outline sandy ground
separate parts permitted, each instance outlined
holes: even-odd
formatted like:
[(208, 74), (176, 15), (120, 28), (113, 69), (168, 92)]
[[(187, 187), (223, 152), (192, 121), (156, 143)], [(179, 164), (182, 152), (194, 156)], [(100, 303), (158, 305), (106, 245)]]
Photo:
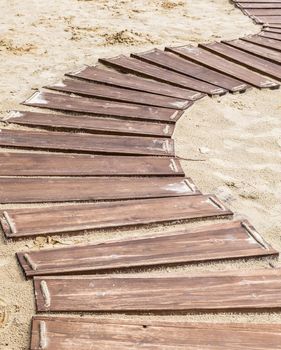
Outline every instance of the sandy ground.
[[(98, 57), (107, 57), (169, 45), (236, 38), (241, 35), (258, 32), (259, 28), (226, 0), (182, 1), (107, 1), (52, 0), (40, 1), (0, 0), (1, 15), (0, 22), (0, 53), (1, 57), (0, 74), (0, 114), (4, 117), (9, 109), (17, 109), (20, 102), (31, 94), (31, 90), (58, 80), (67, 72), (86, 64), (95, 64)], [(215, 193), (235, 211), (235, 217), (247, 217), (276, 249), (281, 250), (280, 234), (281, 161), (281, 103), (281, 91), (258, 91), (254, 89), (242, 95), (229, 95), (215, 99), (205, 98), (187, 111), (178, 124), (175, 135), (178, 156), (200, 160), (181, 162), (187, 175), (192, 177), (202, 191)], [(35, 311), (31, 281), (25, 281), (14, 256), (15, 252), (29, 248), (56, 247), (71, 243), (91, 242), (116, 237), (129, 237), (151, 232), (167, 232), (176, 228), (172, 225), (139, 229), (114, 230), (83, 235), (31, 239), (18, 242), (4, 242), (2, 234), (0, 240), (0, 349), (14, 350), (28, 349), (30, 320)], [(163, 317), (168, 319), (212, 321), (281, 322), (281, 313), (232, 313), (171, 315)], [(278, 266), (278, 259), (251, 259), (207, 264), (196, 264), (160, 270), (166, 273), (173, 271), (185, 271), (269, 267), (270, 262)], [(152, 315), (138, 316), (145, 318), (159, 318)], [(176, 227), (199, 225), (184, 223)]]

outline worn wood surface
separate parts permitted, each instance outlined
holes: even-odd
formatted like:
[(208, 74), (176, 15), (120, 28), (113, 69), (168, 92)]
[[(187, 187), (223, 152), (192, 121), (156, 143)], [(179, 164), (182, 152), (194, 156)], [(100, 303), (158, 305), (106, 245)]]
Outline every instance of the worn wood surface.
[(155, 275), (126, 274), (98, 276), (94, 275), (84, 276), (34, 276), (34, 286), (37, 311), (75, 312), (86, 311), (116, 311), (120, 312), (131, 311), (159, 311), (212, 310), (248, 310), (279, 309), (281, 305), (281, 269), (267, 269), (244, 271), (239, 270), (196, 273), (190, 274), (182, 273)]
[(254, 44), (241, 40), (233, 40), (229, 41), (224, 41), (224, 43), (228, 45), (257, 56), (265, 59), (272, 62), (276, 63), (281, 64), (281, 53), (278, 52), (271, 49)]
[(124, 319), (106, 319), (83, 317), (64, 317), (34, 316), (32, 322), (32, 333), (30, 350), (42, 350), (42, 344), (46, 350), (135, 350), (143, 349), (150, 350), (196, 350), (276, 350), (281, 349), (281, 324), (255, 324), (249, 323), (245, 324), (233, 323), (195, 323), (163, 321), (157, 321), (147, 320), (143, 321)]
[(262, 24), (281, 24), (281, 16), (264, 16), (258, 15), (260, 16), (250, 16), (257, 22), (255, 23)]
[(216, 43), (203, 44), (199, 46), (209, 51), (238, 64), (246, 67), (261, 74), (269, 76), (277, 80), (281, 81), (281, 72), (280, 65), (269, 61), (266, 59), (261, 58), (254, 55), (229, 46), (223, 43), (218, 43), (214, 42)]
[(170, 122), (176, 122), (183, 113), (183, 111), (176, 111), (172, 109), (157, 107), (140, 105), (127, 103), (117, 102), (106, 100), (94, 99), (70, 96), (66, 95), (44, 92), (36, 92), (28, 99), (23, 103), (29, 106), (53, 109), (57, 110), (77, 112), (102, 115), (109, 115), (119, 117), (131, 118), (135, 119), (156, 120)]
[(126, 120), (115, 118), (103, 118), (91, 116), (78, 116), (58, 114), (53, 114), (24, 111), (12, 111), (9, 115), (2, 119), (4, 121), (8, 123), (12, 123), (27, 126), (52, 128), (66, 130), (79, 130), (94, 133), (110, 134), (141, 135), (167, 137), (171, 137), (174, 130), (174, 123), (165, 123), (137, 120)]
[(96, 153), (124, 154), (147, 155), (174, 155), (174, 143), (172, 139), (147, 137), (127, 136), (99, 135), (92, 135), (81, 133), (74, 133), (38, 131), (14, 130), (2, 129), (0, 132), (0, 146), (5, 146), (17, 148), (43, 149), (54, 150), (77, 151), (81, 152)]
[(146, 79), (141, 77), (129, 74), (126, 74), (111, 70), (107, 70), (101, 69), (95, 66), (88, 66), (82, 68), (77, 71), (66, 74), (69, 76), (87, 80), (105, 84), (112, 86), (116, 86), (130, 89), (138, 91), (142, 91), (160, 95), (173, 97), (178, 98), (191, 100), (195, 101), (203, 97), (203, 94), (192, 90), (184, 89), (179, 87), (173, 86), (167, 83), (162, 83), (158, 81)]
[[(273, 33), (277, 33), (281, 34), (281, 28), (277, 28), (265, 26), (264, 28), (263, 26), (263, 30), (264, 32)], [(280, 5), (281, 7), (281, 2)]]
[(27, 203), (50, 202), (80, 201), (99, 200), (133, 199), (140, 198), (151, 198), (180, 196), (201, 194), (191, 180), (174, 177), (96, 177), (79, 178), (77, 177), (65, 178), (28, 178), (0, 177), (0, 203)]
[(256, 9), (256, 8), (254, 9), (244, 9), (244, 13), (250, 16), (281, 16), (281, 9), (271, 8), (272, 9), (268, 8), (262, 8)]
[(240, 2), (236, 2), (236, 6), (245, 9), (281, 9), (281, 2), (275, 2), (275, 3), (271, 1), (272, 2), (259, 2), (261, 3), (255, 2), (245, 2), (247, 3)]
[(102, 84), (96, 84), (92, 82), (88, 82), (80, 80), (66, 79), (62, 81), (55, 84), (46, 86), (46, 88), (53, 90), (64, 92), (73, 93), (84, 96), (100, 98), (111, 100), (127, 102), (161, 107), (167, 108), (178, 109), (184, 109), (188, 108), (191, 104), (190, 100), (185, 100), (148, 93), (144, 92), (136, 91), (130, 89), (126, 89), (119, 87), (110, 86)]
[(241, 40), (255, 44), (272, 49), (277, 51), (281, 51), (281, 42), (277, 40), (266, 38), (256, 35), (251, 35), (253, 36), (248, 36), (241, 38)]
[(272, 33), (265, 31), (263, 31), (258, 34), (258, 35), (263, 37), (271, 39), (278, 40), (280, 41), (281, 39), (281, 34), (279, 33)]
[(267, 78), (262, 76), (251, 70), (211, 53), (201, 48), (195, 47), (184, 46), (180, 47), (167, 48), (165, 49), (169, 51), (174, 52), (187, 59), (198, 63), (215, 70), (227, 75), (229, 75), (256, 87), (261, 88), (278, 88), (280, 85), (272, 81)]
[(246, 90), (248, 86), (244, 83), (236, 79), (227, 76), (203, 66), (197, 64), (179, 57), (179, 56), (169, 52), (165, 52), (161, 50), (157, 49), (152, 49), (152, 50), (142, 53), (133, 54), (132, 56), (143, 61), (165, 68), (175, 71), (212, 84), (223, 88), (232, 92), (241, 92)]
[(130, 72), (143, 75), (157, 80), (172, 84), (204, 93), (212, 95), (222, 95), (226, 93), (226, 90), (218, 87), (214, 85), (207, 83), (167, 69), (161, 68), (151, 64), (140, 61), (131, 57), (127, 57), (123, 55), (112, 58), (100, 59), (101, 62), (107, 65), (124, 70)]
[(178, 160), (172, 157), (126, 156), (109, 156), (78, 154), (37, 153), (21, 152), (0, 152), (0, 176), (92, 176), (181, 176), (185, 175)]
[(197, 195), (195, 196), (187, 196), (164, 198), (123, 201), (119, 201), (100, 203), (45, 207), (18, 209), (9, 209), (2, 211), (0, 221), (1, 225), (6, 236), (14, 238), (20, 237), (63, 232), (72, 232), (90, 229), (111, 228), (132, 225), (136, 225), (171, 221), (224, 216), (232, 215), (232, 212), (228, 209), (213, 195)]
[(248, 222), (231, 222), (201, 226), (190, 230), (184, 229), (171, 232), (167, 235), (159, 234), (147, 235), (141, 238), (124, 239), (95, 244), (91, 244), (54, 249), (47, 249), (36, 251), (21, 252), (16, 254), (26, 276), (58, 274), (73, 273), (86, 273), (104, 270), (158, 265), (204, 261), (231, 258), (276, 255), (277, 251), (271, 248)]

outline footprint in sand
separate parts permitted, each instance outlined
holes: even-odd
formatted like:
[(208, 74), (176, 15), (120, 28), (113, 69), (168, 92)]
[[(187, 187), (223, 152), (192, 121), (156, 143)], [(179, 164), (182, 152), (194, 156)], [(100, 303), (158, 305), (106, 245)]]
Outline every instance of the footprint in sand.
[(10, 318), (10, 313), (8, 309), (8, 307), (5, 301), (1, 298), (0, 299), (0, 329), (5, 327), (8, 323)]

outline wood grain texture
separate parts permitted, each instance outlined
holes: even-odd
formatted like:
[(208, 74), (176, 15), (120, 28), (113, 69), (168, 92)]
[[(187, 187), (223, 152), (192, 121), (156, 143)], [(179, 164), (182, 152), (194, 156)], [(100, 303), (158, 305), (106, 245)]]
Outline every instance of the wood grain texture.
[(255, 21), (256, 23), (261, 24), (281, 24), (281, 16), (264, 16), (258, 15), (260, 16), (251, 16)]
[(9, 209), (1, 213), (0, 222), (6, 237), (14, 238), (63, 232), (72, 232), (93, 229), (109, 228), (171, 221), (222, 216), (229, 216), (233, 214), (214, 195), (198, 195), (194, 196), (188, 196), (164, 198), (122, 201), (100, 203), (45, 207), (37, 208)]
[(0, 152), (0, 176), (35, 176), (135, 176), (184, 176), (179, 160), (173, 157), (125, 156), (110, 156), (78, 154), (39, 153), (21, 152)]
[(32, 333), (30, 350), (42, 350), (42, 345), (45, 344), (45, 350), (135, 350), (143, 349), (150, 350), (196, 350), (276, 350), (281, 349), (281, 324), (269, 324), (209, 323), (197, 323), (158, 321), (143, 321), (123, 319), (94, 319), (94, 318), (35, 316), (32, 321)]
[(63, 311), (68, 312), (73, 311), (116, 311), (120, 312), (131, 311), (157, 311), (218, 310), (224, 311), (237, 310), (279, 309), (281, 305), (281, 269), (266, 269), (250, 271), (244, 271), (240, 270), (231, 271), (187, 274), (188, 273), (166, 274), (154, 276), (126, 274), (98, 276), (94, 275), (82, 276), (61, 276), (57, 277), (51, 276), (34, 277), (34, 286), (37, 311)]
[(174, 177), (96, 177), (79, 178), (77, 177), (65, 178), (16, 178), (12, 177), (6, 178), (0, 177), (0, 203), (27, 203), (50, 202), (85, 201), (147, 198), (170, 197), (176, 196), (196, 195), (200, 193), (194, 184), (191, 179), (185, 179)]
[(223, 43), (218, 43), (214, 43), (206, 44), (200, 44), (200, 47), (213, 53), (229, 60), (230, 61), (246, 67), (252, 70), (280, 81), (281, 79), (281, 74), (280, 65), (269, 61), (266, 59), (261, 58), (246, 52), (244, 52), (236, 48), (231, 47)]
[(203, 65), (227, 75), (234, 77), (242, 81), (254, 86), (258, 88), (278, 88), (280, 85), (272, 81), (249, 69), (218, 56), (207, 51), (201, 48), (195, 47), (184, 46), (180, 47), (166, 48), (166, 50), (176, 53), (183, 57), (187, 59)]
[(130, 89), (138, 91), (142, 91), (160, 95), (172, 97), (177, 98), (186, 99), (194, 101), (199, 99), (203, 97), (203, 94), (192, 90), (184, 89), (179, 87), (173, 86), (167, 83), (162, 83), (158, 81), (147, 79), (137, 76), (129, 74), (126, 74), (111, 70), (107, 70), (101, 69), (95, 66), (86, 66), (74, 72), (66, 74), (69, 76), (96, 82), (104, 84), (111, 86), (116, 86)]
[(230, 258), (276, 255), (277, 251), (271, 248), (248, 222), (236, 221), (232, 222), (200, 226), (190, 230), (184, 229), (171, 232), (167, 235), (163, 234), (146, 235), (140, 238), (116, 240), (97, 244), (91, 244), (54, 249), (47, 249), (17, 253), (17, 257), (26, 276), (74, 273), (86, 273), (111, 269), (116, 269), (132, 267), (139, 267), (169, 264), (216, 260)]
[(190, 89), (211, 95), (222, 95), (226, 93), (226, 90), (205, 82), (180, 74), (164, 68), (157, 67), (148, 63), (142, 62), (138, 60), (131, 57), (127, 57), (123, 55), (121, 55), (113, 58), (99, 59), (101, 63), (120, 69), (137, 74), (141, 74), (147, 77), (151, 78), (178, 86)]
[(136, 91), (130, 89), (126, 89), (119, 87), (109, 86), (102, 84), (96, 84), (92, 82), (88, 82), (80, 80), (66, 79), (61, 82), (51, 85), (46, 86), (46, 88), (58, 91), (64, 92), (73, 93), (84, 96), (100, 98), (111, 100), (140, 104), (148, 105), (167, 108), (178, 109), (186, 109), (192, 104), (191, 101), (173, 98), (144, 92)]
[(112, 116), (136, 119), (153, 120), (168, 122), (176, 122), (183, 113), (183, 111), (177, 111), (173, 109), (141, 105), (119, 102), (89, 98), (77, 97), (67, 95), (44, 92), (36, 92), (22, 104), (30, 106), (66, 111)]
[[(263, 26), (263, 30), (264, 32), (273, 33), (277, 33), (281, 34), (281, 28), (277, 28), (266, 26), (264, 28)], [(280, 6), (281, 8), (281, 4), (280, 2)]]
[(281, 42), (277, 40), (266, 38), (256, 35), (251, 35), (253, 36), (249, 36), (241, 38), (241, 40), (255, 44), (264, 47), (278, 51), (281, 51)]
[(174, 141), (170, 139), (166, 138), (141, 137), (133, 136), (93, 135), (81, 133), (74, 133), (58, 132), (15, 130), (2, 129), (0, 132), (0, 145), (16, 148), (37, 149), (60, 150), (81, 152), (111, 154), (121, 154), (150, 155), (169, 156), (174, 155)]
[(281, 34), (279, 33), (272, 33), (265, 31), (263, 31), (258, 34), (258, 35), (263, 37), (271, 39), (278, 40), (280, 41), (281, 39)]
[(172, 53), (163, 51), (158, 49), (153, 49), (143, 53), (139, 53), (131, 55), (133, 57), (152, 64), (192, 77), (223, 88), (232, 92), (241, 92), (246, 90), (248, 86), (244, 83), (236, 79), (227, 76), (220, 73), (186, 60)]
[(230, 41), (224, 41), (224, 43), (232, 47), (234, 47), (238, 49), (252, 54), (278, 64), (281, 64), (281, 53), (278, 52), (252, 43), (241, 40), (232, 40)]
[(108, 134), (131, 135), (152, 136), (171, 137), (173, 133), (175, 124), (173, 123), (164, 123), (147, 121), (112, 118), (103, 118), (91, 116), (77, 116), (58, 114), (53, 114), (24, 111), (12, 111), (8, 116), (2, 119), (5, 123), (12, 123), (20, 125), (35, 127), (42, 127), (60, 129), (70, 131), (74, 131), (79, 130), (94, 133)]

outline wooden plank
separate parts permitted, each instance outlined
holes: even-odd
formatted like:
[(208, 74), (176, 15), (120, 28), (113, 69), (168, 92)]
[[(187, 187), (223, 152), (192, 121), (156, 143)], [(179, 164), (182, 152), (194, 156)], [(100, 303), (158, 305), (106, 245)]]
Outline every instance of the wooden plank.
[(269, 61), (276, 63), (281, 64), (281, 55), (280, 53), (268, 48), (264, 47), (241, 40), (233, 40), (229, 41), (223, 41), (223, 43), (241, 50), (247, 52), (248, 52), (257, 56), (268, 60)]
[(281, 34), (281, 28), (268, 27), (264, 27), (263, 30), (264, 32), (271, 33), (277, 33)]
[(189, 107), (192, 103), (191, 101), (179, 99), (143, 92), (111, 86), (109, 86), (102, 84), (96, 84), (92, 82), (83, 81), (81, 80), (66, 79), (62, 81), (55, 84), (46, 86), (46, 88), (53, 90), (64, 92), (74, 93), (80, 95), (89, 97), (93, 97), (117, 101), (120, 101), (147, 105), (167, 108), (178, 109), (185, 109)]
[(237, 78), (249, 84), (259, 88), (267, 88), (276, 89), (280, 85), (256, 73), (251, 70), (229, 61), (223, 58), (213, 54), (201, 48), (195, 47), (183, 46), (181, 47), (166, 48), (166, 50), (176, 53), (185, 58), (220, 72), (227, 75)]
[(11, 111), (9, 115), (3, 118), (2, 121), (26, 126), (37, 127), (43, 127), (49, 129), (60, 129), (69, 131), (78, 130), (94, 133), (109, 134), (132, 135), (170, 137), (172, 136), (174, 129), (174, 123), (164, 123), (136, 120), (124, 120), (116, 118), (105, 118), (90, 116), (79, 116), (56, 114), (41, 113), (26, 111)]
[(266, 38), (256, 35), (252, 35), (254, 36), (249, 36), (241, 38), (241, 40), (248, 42), (264, 47), (278, 51), (281, 51), (281, 45), (280, 41)]
[(281, 305), (281, 269), (265, 269), (246, 271), (241, 270), (222, 271), (189, 274), (185, 273), (166, 274), (150, 276), (144, 275), (120, 274), (100, 276), (95, 275), (81, 276), (34, 276), (34, 286), (37, 311), (42, 312), (71, 312), (94, 311), (114, 312), (161, 311), (177, 311), (214, 310), (218, 311), (279, 309)]
[(227, 76), (220, 73), (186, 60), (185, 60), (174, 54), (157, 49), (153, 49), (143, 53), (139, 53), (131, 55), (133, 57), (152, 64), (175, 71), (212, 84), (223, 88), (232, 92), (241, 92), (246, 90), (248, 86), (244, 83), (236, 79)]
[(134, 90), (147, 92), (155, 94), (177, 98), (186, 99), (194, 101), (199, 99), (205, 96), (201, 93), (191, 90), (185, 89), (156, 81), (147, 79), (134, 75), (121, 73), (116, 71), (108, 70), (101, 69), (95, 66), (85, 66), (74, 72), (66, 74), (67, 75), (73, 77), (87, 80), (112, 86), (116, 86), (120, 87)]
[(268, 25), (270, 24), (266, 24), (262, 27), (265, 28), (275, 28), (280, 29), (281, 28), (281, 24), (272, 24)]
[(281, 16), (281, 9), (272, 8), (274, 9), (268, 8), (267, 9), (261, 8), (255, 9), (257, 8), (253, 9), (245, 9), (243, 10), (245, 14), (246, 14), (249, 16)]
[(178, 86), (190, 89), (211, 95), (222, 95), (226, 93), (226, 90), (218, 87), (214, 85), (206, 83), (190, 77), (163, 68), (157, 67), (148, 63), (142, 62), (138, 60), (131, 57), (127, 57), (122, 55), (112, 58), (98, 59), (102, 63), (125, 71), (137, 74), (141, 74), (147, 77), (151, 78)]
[(197, 195), (195, 196), (189, 196), (123, 201), (117, 201), (111, 202), (48, 207), (17, 209), (10, 209), (2, 212), (0, 222), (6, 237), (14, 238), (44, 234), (81, 231), (91, 229), (111, 228), (131, 225), (135, 225), (182, 220), (232, 215), (232, 212), (228, 209), (213, 195)]
[(252, 18), (257, 22), (255, 23), (262, 24), (281, 24), (281, 16), (252, 16)]
[(51, 132), (43, 131), (30, 131), (1, 129), (0, 132), (0, 145), (9, 147), (39, 149), (58, 150), (94, 153), (126, 154), (145, 155), (174, 155), (174, 147), (172, 139), (164, 138), (142, 137), (132, 136), (93, 135), (80, 133)]
[(278, 4), (278, 2), (274, 3), (275, 2), (265, 3), (266, 2), (259, 3), (253, 3), (249, 2), (245, 3), (237, 2), (236, 5), (237, 7), (245, 9), (281, 9), (281, 0)]
[(266, 59), (261, 58), (246, 52), (244, 52), (236, 48), (231, 47), (223, 43), (213, 43), (209, 44), (200, 44), (200, 47), (204, 48), (204, 49), (238, 64), (246, 67), (261, 74), (269, 76), (272, 78), (281, 81), (281, 74), (280, 65), (270, 62)]
[(281, 3), (281, 0), (232, 0), (233, 3), (255, 3), (253, 4), (258, 3), (273, 3), (271, 4)]
[(280, 41), (281, 39), (281, 34), (279, 33), (271, 33), (264, 31), (266, 32), (262, 31), (264, 32), (260, 32), (258, 35), (263, 37), (271, 39), (278, 40)]
[(34, 153), (0, 152), (0, 176), (32, 176), (183, 176), (184, 174), (178, 159), (172, 157), (124, 156), (108, 156), (79, 154)]
[(151, 177), (147, 178), (135, 177), (89, 177), (85, 178), (81, 177), (69, 178), (21, 178), (8, 177), (4, 178), (0, 178), (0, 203), (27, 203), (50, 202), (105, 200), (128, 199), (182, 196), (201, 194), (191, 180), (173, 177)]
[(281, 325), (277, 324), (205, 323), (186, 322), (180, 321), (175, 322), (167, 321), (142, 320), (116, 319), (106, 319), (83, 317), (53, 317), (40, 315), (32, 318), (32, 332), (30, 350), (42, 350), (42, 344), (45, 350), (139, 350), (140, 348), (150, 350), (196, 350), (276, 350), (281, 349)]
[(38, 275), (85, 273), (132, 267), (139, 267), (191, 262), (206, 261), (221, 259), (273, 255), (278, 255), (277, 251), (270, 247), (247, 221), (237, 221), (232, 222), (200, 226), (190, 230), (184, 229), (171, 232), (167, 235), (161, 234), (147, 235), (141, 238), (117, 240), (96, 244), (91, 244), (62, 248), (23, 252), (17, 253), (17, 257), (24, 272), (27, 277)]
[(94, 114), (103, 115), (109, 115), (117, 117), (131, 118), (136, 119), (155, 120), (169, 122), (176, 122), (183, 113), (183, 111), (176, 111), (172, 109), (124, 103), (97, 99), (92, 99), (45, 92), (36, 92), (22, 104), (30, 106), (66, 111)]

